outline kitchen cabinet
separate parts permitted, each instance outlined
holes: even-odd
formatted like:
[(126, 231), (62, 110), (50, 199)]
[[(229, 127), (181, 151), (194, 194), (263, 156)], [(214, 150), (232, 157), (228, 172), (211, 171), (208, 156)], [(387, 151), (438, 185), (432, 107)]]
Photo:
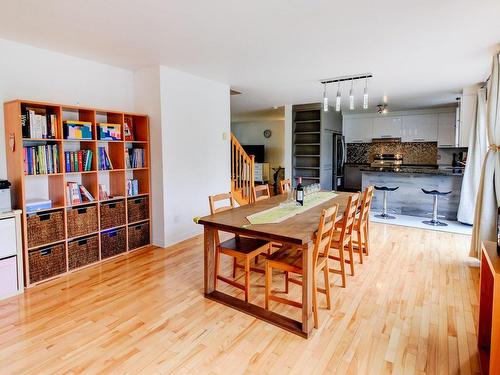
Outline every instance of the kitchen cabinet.
[(452, 112), (448, 113), (438, 113), (438, 147), (457, 147), (458, 145), (456, 133), (456, 112)]
[(344, 118), (343, 125), (343, 133), (345, 137), (345, 143), (368, 143), (372, 141), (373, 135), (373, 118)]
[(438, 137), (438, 114), (421, 114), (417, 115), (413, 115), (403, 116), (401, 137), (403, 142), (436, 142)]
[(401, 117), (385, 116), (381, 116), (373, 119), (373, 138), (397, 138), (401, 137), (401, 125), (402, 121)]
[(367, 165), (346, 164), (344, 167), (344, 189), (350, 191), (360, 191), (362, 183), (362, 173), (361, 169)]

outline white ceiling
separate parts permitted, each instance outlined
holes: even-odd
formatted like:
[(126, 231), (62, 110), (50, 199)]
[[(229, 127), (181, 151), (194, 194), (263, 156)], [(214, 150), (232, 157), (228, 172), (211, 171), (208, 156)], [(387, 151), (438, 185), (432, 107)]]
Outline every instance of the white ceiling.
[[(368, 72), (375, 74), (369, 85), (372, 108), (381, 101), (382, 95), (387, 95), (390, 109), (401, 109), (440, 105), (452, 102), (462, 88), (486, 79), (492, 54), (500, 48), (500, 0), (494, 0), (343, 0), (254, 0), (250, 1), (220, 0), (140, 0), (94, 0), (78, 1), (56, 0), (2, 0), (0, 16), (0, 37), (132, 69), (153, 64), (162, 64), (200, 76), (226, 83), (244, 94), (232, 97), (232, 112), (237, 113), (260, 110), (279, 105), (320, 101), (322, 91), (318, 79)], [(329, 97), (334, 98), (336, 88), (331, 87)], [(359, 98), (363, 88), (361, 83), (356, 89)]]

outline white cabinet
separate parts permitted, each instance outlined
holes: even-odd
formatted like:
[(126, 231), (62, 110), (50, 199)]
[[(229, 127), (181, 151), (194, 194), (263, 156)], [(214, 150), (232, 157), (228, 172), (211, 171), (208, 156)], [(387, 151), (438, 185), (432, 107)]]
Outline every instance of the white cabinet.
[(401, 137), (403, 142), (436, 142), (438, 134), (438, 114), (421, 114), (417, 115), (413, 115), (403, 116)]
[(0, 299), (6, 298), (23, 291), (24, 287), (23, 274), (23, 252), (21, 234), (21, 210), (16, 210), (11, 212), (0, 213), (0, 236), (1, 240), (0, 245)]
[(448, 113), (438, 113), (438, 147), (457, 147), (456, 132), (456, 112), (452, 112)]
[(397, 138), (401, 137), (401, 125), (402, 121), (401, 117), (383, 116), (379, 116), (381, 117), (374, 118), (373, 125), (373, 138)]
[(344, 118), (343, 125), (343, 133), (345, 137), (345, 143), (368, 143), (372, 141), (373, 135), (373, 118)]

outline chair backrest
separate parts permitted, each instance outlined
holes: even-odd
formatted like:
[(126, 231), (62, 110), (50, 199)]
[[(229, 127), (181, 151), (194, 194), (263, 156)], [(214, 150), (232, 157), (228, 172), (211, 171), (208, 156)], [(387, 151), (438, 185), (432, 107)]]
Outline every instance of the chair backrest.
[(347, 204), (344, 212), (340, 236), (340, 243), (342, 244), (352, 233), (355, 221), (360, 195), (358, 192), (349, 196)]
[(262, 185), (256, 185), (253, 189), (253, 197), (255, 202), (270, 198), (270, 194), (269, 187), (266, 183)]
[(284, 179), (279, 181), (279, 193), (282, 194), (283, 194), (291, 190), (291, 180), (289, 179)]
[(335, 231), (335, 226), (336, 218), (338, 213), (339, 205), (335, 203), (335, 205), (327, 209), (323, 209), (320, 219), (318, 229), (316, 233), (315, 243), (314, 247), (313, 256), (313, 265), (316, 266), (318, 258), (320, 254), (326, 257), (328, 254), (334, 231)]
[[(226, 211), (234, 208), (234, 201), (233, 197), (232, 192), (227, 193), (223, 193), (211, 196), (209, 196), (209, 201), (210, 211), (212, 215), (216, 213)], [(224, 201), (224, 200), (228, 201), (229, 205), (225, 206), (216, 207), (216, 202)], [(215, 240), (217, 247), (220, 243), (220, 239), (218, 230), (215, 234)]]
[(374, 187), (372, 186), (368, 186), (365, 190), (363, 194), (363, 196), (360, 207), (359, 218), (359, 222), (362, 223), (366, 222), (369, 218), (369, 216), (371, 205), (372, 200), (374, 192)]
[[(234, 201), (233, 196), (231, 192), (227, 193), (224, 193), (211, 196), (209, 196), (209, 199), (210, 211), (212, 215), (219, 212), (226, 211), (230, 209), (234, 208)], [(224, 206), (216, 207), (216, 202), (223, 201), (227, 200), (229, 204), (228, 206)]]

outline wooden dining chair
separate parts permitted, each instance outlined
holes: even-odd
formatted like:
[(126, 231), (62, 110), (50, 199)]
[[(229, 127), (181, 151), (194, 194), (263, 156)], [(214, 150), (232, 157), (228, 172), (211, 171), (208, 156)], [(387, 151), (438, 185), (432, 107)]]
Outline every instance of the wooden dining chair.
[[(254, 271), (264, 273), (264, 270), (256, 268), (250, 267), (251, 260), (261, 254), (268, 254), (272, 246), (268, 241), (240, 236), (238, 235), (222, 242), (221, 243), (218, 231), (215, 236), (216, 246), (214, 284), (216, 290), (218, 285), (218, 279), (244, 291), (245, 295), (245, 301), (248, 302), (250, 289), (250, 271)], [(212, 215), (221, 212), (229, 210), (234, 208), (234, 200), (232, 192), (209, 196), (209, 200), (210, 210)], [(233, 257), (232, 279), (220, 275), (221, 253)], [(242, 284), (236, 281), (236, 272), (237, 268), (243, 268), (245, 273), (245, 283)], [(228, 201), (229, 205), (221, 206), (216, 209), (216, 202)], [(238, 264), (238, 261), (242, 261), (243, 265)]]
[(254, 186), (253, 190), (253, 194), (254, 202), (260, 201), (263, 200), (270, 198), (270, 194), (269, 187), (266, 183), (262, 185), (258, 185)]
[[(317, 291), (326, 294), (327, 308), (331, 310), (331, 304), (328, 261), (329, 249), (335, 227), (335, 221), (338, 210), (337, 204), (332, 207), (322, 211), (314, 243), (312, 265), (313, 263), (312, 275), (313, 293), (312, 298), (313, 302), (314, 324), (315, 328), (318, 328), (318, 314)], [(288, 283), (293, 282), (302, 285), (302, 281), (289, 278), (289, 273), (303, 275), (302, 256), (302, 250), (287, 245), (270, 256), (266, 259), (265, 302), (265, 308), (269, 310), (269, 301), (271, 300), (290, 305), (295, 307), (302, 308), (302, 303), (271, 294), (272, 274), (274, 268), (285, 272), (285, 292), (288, 293)], [(325, 287), (324, 289), (318, 288), (317, 283), (317, 277), (321, 271), (323, 271)]]
[(356, 218), (354, 226), (354, 231), (357, 235), (356, 242), (357, 246), (354, 247), (354, 251), (359, 254), (359, 258), (361, 265), (363, 262), (363, 255), (369, 255), (369, 217), (371, 205), (372, 200), (374, 192), (374, 186), (368, 186), (364, 191), (360, 206), (359, 207), (359, 212)]
[[(359, 193), (356, 193), (349, 196), (342, 220), (339, 222), (340, 226), (339, 230), (335, 230), (331, 242), (331, 248), (338, 251), (338, 255), (329, 253), (329, 258), (340, 263), (340, 269), (334, 268), (330, 268), (329, 271), (335, 274), (340, 274), (342, 282), (342, 287), (346, 287), (346, 278), (345, 263), (349, 264), (350, 266), (351, 275), (354, 276), (353, 242), (353, 235), (352, 237), (355, 221), (359, 198)], [(349, 259), (345, 259), (345, 251), (348, 253)]]
[(279, 181), (279, 193), (282, 194), (283, 194), (290, 191), (291, 189), (291, 180), (289, 179), (284, 179)]

